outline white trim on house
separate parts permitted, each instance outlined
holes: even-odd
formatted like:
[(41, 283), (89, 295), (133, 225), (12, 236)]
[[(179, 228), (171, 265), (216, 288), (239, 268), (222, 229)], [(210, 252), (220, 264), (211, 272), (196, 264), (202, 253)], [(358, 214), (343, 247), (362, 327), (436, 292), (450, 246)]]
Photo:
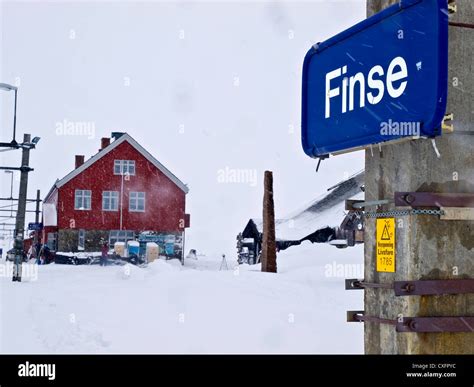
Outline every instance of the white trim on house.
[(47, 194), (43, 201), (43, 202), (47, 202), (50, 198), (54, 192), (57, 188), (57, 186), (56, 185), (59, 180), (60, 179), (56, 179), (55, 183), (53, 185)]
[(184, 193), (188, 193), (189, 189), (186, 184), (185, 184), (180, 180), (135, 140), (127, 133), (124, 133), (120, 138), (114, 141), (85, 162), (78, 168), (74, 170), (54, 184), (58, 189), (64, 185), (82, 172), (122, 143), (126, 141), (131, 145), (144, 157), (162, 172), (167, 177), (181, 189)]

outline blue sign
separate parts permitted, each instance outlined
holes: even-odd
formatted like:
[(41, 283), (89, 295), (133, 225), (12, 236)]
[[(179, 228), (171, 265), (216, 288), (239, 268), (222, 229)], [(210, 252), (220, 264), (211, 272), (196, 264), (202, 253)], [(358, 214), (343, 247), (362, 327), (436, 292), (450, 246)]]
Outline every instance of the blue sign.
[(43, 229), (43, 223), (28, 223), (28, 230), (39, 231)]
[(395, 140), (404, 137), (433, 137), (441, 134), (441, 124), (446, 109), (447, 89), (448, 25), (447, 0), (401, 0), (400, 2), (365, 20), (326, 41), (313, 46), (305, 56), (303, 67), (302, 114), (302, 142), (305, 153), (312, 157), (321, 157), (339, 151), (358, 148), (382, 142)]

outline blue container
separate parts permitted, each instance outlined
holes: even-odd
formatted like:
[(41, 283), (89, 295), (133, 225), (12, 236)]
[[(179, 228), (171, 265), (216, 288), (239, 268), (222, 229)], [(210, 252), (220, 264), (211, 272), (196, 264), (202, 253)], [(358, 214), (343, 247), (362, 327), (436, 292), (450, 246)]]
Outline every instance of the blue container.
[(129, 241), (127, 245), (128, 249), (128, 255), (134, 255), (139, 256), (140, 254), (140, 247), (138, 242), (132, 241), (130, 243)]
[(166, 243), (165, 246), (165, 254), (168, 256), (173, 256), (174, 254), (174, 243)]

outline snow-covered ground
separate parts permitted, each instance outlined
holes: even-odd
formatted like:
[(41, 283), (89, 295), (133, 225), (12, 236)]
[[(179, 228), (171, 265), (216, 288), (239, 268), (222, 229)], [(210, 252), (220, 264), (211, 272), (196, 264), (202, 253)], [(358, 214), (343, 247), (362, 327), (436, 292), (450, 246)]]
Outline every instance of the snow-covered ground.
[(196, 260), (187, 259), (183, 268), (176, 260), (168, 261), (158, 260), (144, 268), (127, 265), (103, 267), (97, 266), (48, 265), (36, 267), (38, 271), (21, 283), (12, 282), (4, 270), (0, 272), (0, 353), (363, 353), (363, 324), (345, 322), (346, 310), (363, 308), (363, 291), (344, 291), (344, 276), (357, 277), (362, 266), (363, 246), (340, 250), (325, 244), (314, 245), (305, 241), (301, 246), (292, 247), (278, 254), (278, 274), (260, 273), (260, 266), (237, 265), (230, 257), (226, 257), (229, 269), (220, 271), (222, 257), (200, 257)]

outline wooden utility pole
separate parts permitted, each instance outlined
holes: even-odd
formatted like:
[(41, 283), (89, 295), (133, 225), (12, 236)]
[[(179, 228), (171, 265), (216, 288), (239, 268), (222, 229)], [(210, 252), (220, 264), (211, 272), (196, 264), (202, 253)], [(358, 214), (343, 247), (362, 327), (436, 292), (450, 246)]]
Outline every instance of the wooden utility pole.
[[(22, 160), (20, 181), (18, 205), (14, 235), (15, 241), (15, 262), (12, 281), (16, 281), (21, 282), (21, 271), (23, 259), (23, 255), (25, 234), (25, 220), (27, 197), (27, 191), (29, 167), (30, 147), (26, 145), (22, 149)], [(31, 134), (24, 134), (23, 144), (29, 144), (31, 141)]]
[[(473, 30), (451, 25), (449, 29), (449, 52), (444, 53), (449, 58), (447, 114), (452, 112), (454, 131), (435, 138), (436, 150), (429, 138), (395, 144), (381, 145), (381, 151), (365, 151), (365, 201), (393, 198), (395, 192), (474, 193), (474, 135), (474, 111), (472, 107), (474, 84), (472, 61), (474, 54)], [(473, 278), (474, 236), (473, 220), (442, 220), (437, 216), (411, 215), (396, 217), (395, 272), (377, 272), (375, 263), (376, 257), (376, 221), (372, 218), (366, 218), (365, 229), (365, 273), (364, 280), (368, 283), (390, 283), (396, 281), (440, 280)], [(454, 333), (439, 331), (435, 333), (397, 332), (393, 325), (365, 321), (365, 353), (370, 354), (472, 354), (474, 347), (474, 334), (461, 332)], [(366, 288), (365, 292), (364, 309), (366, 315), (392, 320), (408, 317), (474, 316), (474, 294), (426, 295), (395, 297), (393, 289)], [(450, 16), (450, 21), (461, 23), (471, 22), (474, 18), (474, 8), (471, 0), (456, 0), (457, 12)], [(399, 0), (367, 0), (367, 15), (371, 16)], [(415, 24), (405, 31), (405, 40), (417, 29)], [(394, 209), (392, 205), (384, 205), (379, 208), (385, 212)], [(376, 210), (372, 206), (369, 211)]]
[(275, 222), (273, 192), (273, 177), (271, 171), (265, 171), (264, 178), (264, 187), (263, 210), (263, 229), (262, 252), (261, 257), (262, 269), (261, 267), (262, 272), (270, 272), (277, 273), (276, 254), (275, 226)]

